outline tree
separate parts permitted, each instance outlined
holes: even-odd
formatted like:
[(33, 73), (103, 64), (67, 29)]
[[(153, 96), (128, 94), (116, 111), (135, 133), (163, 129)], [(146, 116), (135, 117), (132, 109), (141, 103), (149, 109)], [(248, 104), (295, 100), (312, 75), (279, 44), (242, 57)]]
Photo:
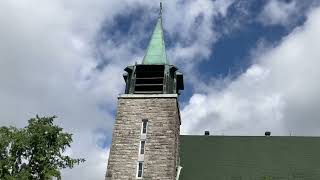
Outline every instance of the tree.
[(48, 117), (41, 117), (37, 116), (28, 121), (28, 126), (21, 129), (13, 127), (0, 127), (0, 179), (9, 180), (13, 179), (26, 180), (32, 179), (33, 180), (45, 180), (54, 178), (61, 179), (60, 170), (64, 168), (72, 168), (76, 165), (85, 161), (83, 158), (75, 159), (64, 154), (66, 148), (70, 147), (70, 143), (72, 142), (72, 134), (65, 133), (61, 127), (53, 124), (53, 122), (56, 116)]

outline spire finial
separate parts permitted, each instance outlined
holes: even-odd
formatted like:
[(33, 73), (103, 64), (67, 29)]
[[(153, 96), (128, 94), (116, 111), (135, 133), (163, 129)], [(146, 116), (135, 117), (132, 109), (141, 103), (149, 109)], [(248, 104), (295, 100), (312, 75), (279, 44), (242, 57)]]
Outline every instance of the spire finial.
[(162, 0), (160, 2), (160, 17), (162, 17)]

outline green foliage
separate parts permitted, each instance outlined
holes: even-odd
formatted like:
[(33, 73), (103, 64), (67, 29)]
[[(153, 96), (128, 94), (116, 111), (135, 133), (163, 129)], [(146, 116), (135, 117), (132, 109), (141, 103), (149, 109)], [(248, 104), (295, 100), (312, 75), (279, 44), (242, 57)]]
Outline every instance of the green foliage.
[(21, 129), (18, 129), (14, 127), (0, 127), (0, 179), (9, 180), (30, 180), (28, 179), (37, 180), (46, 180), (55, 177), (61, 180), (60, 170), (64, 168), (72, 168), (76, 165), (85, 161), (84, 159), (74, 159), (64, 154), (66, 148), (70, 147), (70, 143), (72, 142), (72, 135), (68, 133), (63, 132), (63, 129), (53, 124), (55, 116), (49, 117), (37, 117), (29, 120), (29, 125)]

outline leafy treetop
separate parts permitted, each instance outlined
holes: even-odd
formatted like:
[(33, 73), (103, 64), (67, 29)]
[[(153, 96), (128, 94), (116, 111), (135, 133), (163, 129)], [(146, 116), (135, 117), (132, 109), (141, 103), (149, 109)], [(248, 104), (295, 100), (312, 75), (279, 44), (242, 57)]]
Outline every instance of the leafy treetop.
[(41, 117), (37, 116), (27, 121), (29, 122), (28, 126), (20, 129), (13, 127), (0, 127), (0, 179), (11, 180), (15, 179), (26, 180), (32, 179), (33, 180), (43, 180), (52, 179), (52, 177), (56, 177), (57, 179), (61, 179), (61, 175), (60, 170), (64, 168), (72, 168), (76, 165), (85, 161), (83, 158), (75, 159), (65, 155), (66, 148), (70, 147), (70, 143), (72, 142), (72, 134), (65, 133), (61, 127), (53, 124), (53, 122), (56, 116), (46, 117)]

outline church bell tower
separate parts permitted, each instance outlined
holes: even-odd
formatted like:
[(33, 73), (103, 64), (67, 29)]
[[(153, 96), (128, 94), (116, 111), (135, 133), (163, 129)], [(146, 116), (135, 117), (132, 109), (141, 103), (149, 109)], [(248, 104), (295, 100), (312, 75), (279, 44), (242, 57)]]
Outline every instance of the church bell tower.
[(142, 63), (126, 67), (125, 72), (123, 76), (126, 84), (125, 93), (119, 96), (115, 124), (114, 123), (112, 142), (109, 157), (106, 176), (106, 180), (134, 180), (138, 179), (153, 180), (175, 180), (177, 175), (177, 171), (179, 164), (179, 147), (180, 127), (181, 121), (178, 101), (179, 91), (184, 89), (183, 76), (174, 65), (170, 64), (167, 58), (164, 40), (164, 35), (162, 23), (162, 4), (159, 16)]

